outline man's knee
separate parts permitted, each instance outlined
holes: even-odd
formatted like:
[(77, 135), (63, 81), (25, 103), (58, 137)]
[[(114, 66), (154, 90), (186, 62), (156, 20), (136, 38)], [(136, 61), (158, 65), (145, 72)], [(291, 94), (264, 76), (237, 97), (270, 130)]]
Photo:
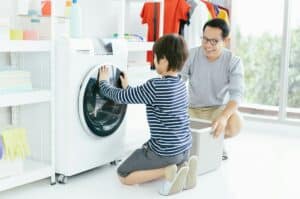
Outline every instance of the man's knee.
[(229, 118), (228, 123), (226, 127), (225, 138), (230, 138), (235, 136), (239, 134), (243, 126), (244, 120), (243, 122), (243, 118), (239, 112), (236, 112)]

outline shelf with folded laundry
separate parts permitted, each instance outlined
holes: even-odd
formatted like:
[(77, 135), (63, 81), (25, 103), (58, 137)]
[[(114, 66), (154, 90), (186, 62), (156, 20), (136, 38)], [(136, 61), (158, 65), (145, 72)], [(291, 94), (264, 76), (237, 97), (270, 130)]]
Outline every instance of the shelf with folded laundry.
[(1, 52), (50, 52), (51, 48), (51, 42), (48, 40), (35, 40), (37, 41), (29, 40), (1, 40), (0, 51)]
[(21, 70), (19, 69), (15, 69), (9, 66), (4, 66), (6, 67), (0, 67), (0, 95), (3, 94), (13, 93), (17, 92), (30, 91), (32, 90), (31, 73), (28, 71)]
[[(2, 159), (0, 161), (0, 191), (39, 180), (51, 176), (54, 168), (53, 162), (53, 156), (52, 152), (54, 148), (54, 144), (52, 140), (54, 139), (53, 134), (51, 134), (52, 119), (50, 114), (52, 110), (50, 101), (46, 103), (30, 104), (22, 106), (12, 106), (11, 121), (7, 120), (3, 121), (0, 125)], [(0, 102), (2, 99), (1, 95)]]
[(50, 176), (53, 169), (49, 161), (37, 158), (40, 156), (43, 156), (43, 154), (35, 154), (37, 149), (42, 146), (37, 146), (37, 144), (33, 142), (34, 138), (38, 137), (40, 136), (32, 132), (33, 128), (25, 128), (8, 125), (6, 126), (0, 126), (0, 191), (32, 182), (36, 180), (44, 178)]
[[(0, 178), (0, 191), (6, 190), (15, 187), (27, 184), (42, 179), (49, 177), (52, 173), (53, 172), (53, 168), (50, 164), (45, 162), (27, 159), (21, 163), (22, 167), (22, 173), (17, 175), (12, 175), (8, 177)], [(14, 164), (14, 167), (18, 167), (17, 162), (15, 166)], [(2, 171), (1, 167), (0, 169), (0, 173)]]
[(44, 90), (40, 89), (42, 90), (36, 90), (17, 92), (5, 94), (0, 94), (0, 108), (2, 107), (6, 107), (23, 105), (40, 103), (45, 102), (49, 102), (51, 99), (51, 94), (50, 90)]
[(13, 69), (10, 67), (0, 67), (0, 107), (14, 106), (48, 101), (50, 100), (50, 92), (46, 89), (33, 89), (31, 78), (31, 72), (17, 69)]

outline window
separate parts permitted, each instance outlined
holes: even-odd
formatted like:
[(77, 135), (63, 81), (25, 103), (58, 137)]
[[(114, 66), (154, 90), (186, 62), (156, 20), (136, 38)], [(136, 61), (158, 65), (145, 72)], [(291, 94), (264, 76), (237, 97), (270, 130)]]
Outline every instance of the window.
[(284, 55), (282, 52), (283, 48), (283, 42), (287, 41), (283, 33), (283, 26), (287, 23), (284, 19), (285, 11), (290, 15), (291, 25), (290, 53), (289, 66), (284, 66), (289, 68), (288, 82), (289, 82), (288, 90), (282, 91), (288, 95), (288, 107), (285, 111), (288, 118), (296, 118), (300, 119), (300, 31), (300, 16), (295, 10), (300, 7), (300, 2), (297, 0), (289, 0), (293, 5), (289, 7), (292, 8), (292, 12), (285, 10), (285, 0), (264, 1), (256, 0), (248, 1), (232, 0), (232, 49), (236, 54), (242, 58), (244, 64), (245, 76), (245, 91), (244, 102), (240, 110), (247, 113), (268, 116), (272, 116), (281, 119), (286, 118), (279, 118), (279, 106), (283, 107), (280, 102), (280, 98), (281, 68), (281, 61)]
[(290, 42), (290, 46), (289, 69), (289, 74), (288, 81), (289, 79), (288, 88), (288, 107), (287, 114), (288, 118), (299, 118), (300, 110), (300, 55), (300, 16), (298, 11), (297, 13), (297, 9), (299, 9), (300, 5), (300, 4), (299, 0), (291, 0), (290, 31), (291, 37)]

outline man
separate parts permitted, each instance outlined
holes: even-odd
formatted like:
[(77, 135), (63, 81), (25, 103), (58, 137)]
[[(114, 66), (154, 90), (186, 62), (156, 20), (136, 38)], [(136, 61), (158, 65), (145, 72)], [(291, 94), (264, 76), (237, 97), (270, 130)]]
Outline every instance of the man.
[[(189, 80), (189, 111), (190, 117), (209, 120), (212, 121), (212, 126), (214, 130), (214, 136), (216, 137), (223, 133), (225, 138), (229, 138), (238, 134), (241, 130), (243, 121), (241, 116), (238, 112), (238, 107), (242, 99), (244, 87), (243, 82), (243, 67), (241, 59), (225, 48), (229, 41), (229, 28), (226, 22), (221, 19), (212, 19), (204, 25), (203, 29), (202, 46), (191, 49), (189, 57), (185, 64), (181, 73), (183, 80)], [(227, 155), (225, 151), (223, 154), (223, 159), (227, 159)]]

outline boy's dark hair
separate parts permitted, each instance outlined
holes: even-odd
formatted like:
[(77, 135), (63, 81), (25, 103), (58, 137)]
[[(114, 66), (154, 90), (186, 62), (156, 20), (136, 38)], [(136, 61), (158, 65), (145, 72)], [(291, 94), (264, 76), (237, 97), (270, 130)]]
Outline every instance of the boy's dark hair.
[(230, 29), (227, 23), (223, 19), (215, 18), (216, 19), (212, 19), (208, 21), (207, 21), (203, 27), (203, 32), (204, 32), (206, 27), (208, 26), (210, 27), (217, 28), (221, 29), (222, 33), (222, 37), (223, 39), (227, 37), (229, 35)]
[(157, 63), (161, 59), (165, 57), (168, 61), (169, 65), (168, 66), (168, 71), (181, 71), (182, 68), (187, 58), (188, 54), (188, 52), (186, 44), (183, 38), (180, 36), (176, 34), (168, 34), (159, 38), (155, 43), (153, 47), (153, 53), (156, 55), (157, 59)]

